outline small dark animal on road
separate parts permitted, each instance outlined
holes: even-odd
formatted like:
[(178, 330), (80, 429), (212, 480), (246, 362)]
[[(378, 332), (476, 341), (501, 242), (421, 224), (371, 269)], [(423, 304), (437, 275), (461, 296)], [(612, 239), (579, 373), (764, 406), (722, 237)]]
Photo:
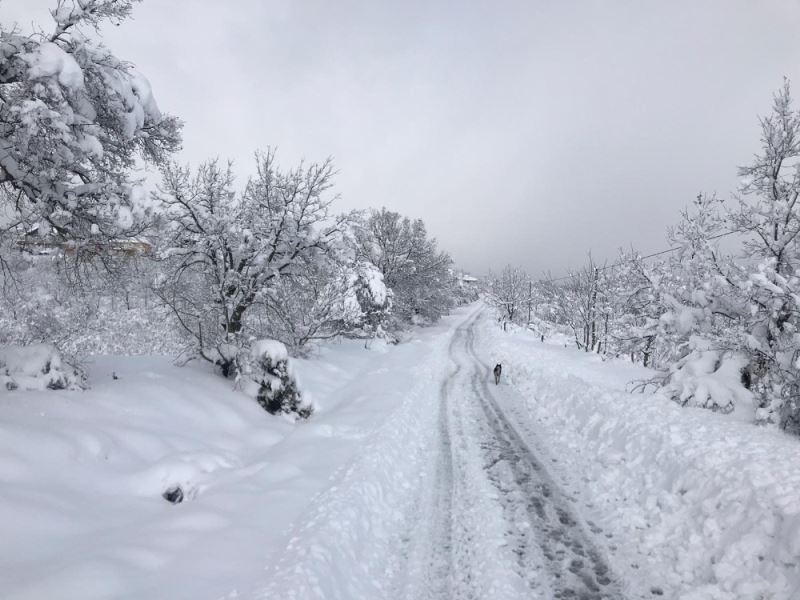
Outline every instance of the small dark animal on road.
[(501, 364), (498, 364), (494, 367), (493, 372), (496, 385), (499, 385), (500, 375), (501, 377), (502, 368)]

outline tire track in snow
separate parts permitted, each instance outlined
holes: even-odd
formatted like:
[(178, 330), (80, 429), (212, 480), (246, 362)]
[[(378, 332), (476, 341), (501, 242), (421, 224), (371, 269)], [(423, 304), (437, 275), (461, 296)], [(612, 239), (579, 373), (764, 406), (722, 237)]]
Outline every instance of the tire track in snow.
[(614, 600), (625, 597), (620, 584), (615, 578), (601, 553), (583, 529), (573, 512), (566, 497), (502, 412), (488, 385), (487, 378), (490, 369), (480, 359), (475, 349), (475, 319), (470, 321), (466, 334), (465, 349), (473, 364), (471, 384), (485, 416), (485, 436), (482, 445), (486, 453), (486, 465), (488, 474), (499, 493), (509, 523), (508, 534), (518, 561), (519, 572), (534, 592), (542, 593), (539, 577), (543, 570), (548, 574), (551, 597), (555, 599)]
[[(418, 505), (418, 511), (412, 530), (406, 541), (406, 573), (397, 596), (411, 600), (430, 600), (451, 597), (453, 565), (453, 511), (454, 478), (452, 441), (450, 431), (448, 403), (454, 380), (461, 370), (461, 366), (456, 362), (454, 370), (441, 381), (439, 394), (436, 455), (435, 468), (424, 477)], [(452, 358), (454, 348), (459, 338), (464, 335), (463, 324), (454, 331), (448, 349), (448, 355)]]
[(469, 326), (474, 316), (460, 325), (454, 332), (447, 351), (454, 367), (443, 379), (440, 386), (437, 439), (431, 449), (436, 455), (434, 468), (421, 478), (421, 491), (403, 551), (406, 564), (393, 598), (408, 600), (516, 600), (524, 598), (524, 585), (513, 569), (513, 557), (505, 546), (503, 510), (494, 498), (495, 491), (486, 475), (481, 452), (476, 440), (473, 421), (464, 409), (475, 404), (466, 370), (471, 365), (464, 350)]

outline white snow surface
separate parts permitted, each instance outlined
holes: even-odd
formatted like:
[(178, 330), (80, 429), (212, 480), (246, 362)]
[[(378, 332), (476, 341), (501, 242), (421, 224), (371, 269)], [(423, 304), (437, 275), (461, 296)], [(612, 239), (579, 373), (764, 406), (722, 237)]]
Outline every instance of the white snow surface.
[[(628, 598), (737, 599), (800, 598), (800, 441), (703, 409), (681, 408), (663, 396), (629, 394), (625, 384), (652, 373), (624, 362), (605, 362), (522, 330), (504, 332), (486, 310), (476, 305), (459, 310), (436, 326), (417, 331), (411, 341), (374, 353), (351, 341), (332, 344), (311, 359), (293, 361), (304, 385), (316, 398), (317, 410), (309, 421), (295, 423), (266, 413), (252, 400), (201, 365), (178, 368), (162, 357), (101, 358), (89, 369), (95, 386), (87, 392), (23, 392), (0, 394), (0, 587), (3, 599), (288, 599), (551, 598), (545, 557), (537, 555), (536, 525), (523, 482), (497, 453), (509, 452), (517, 435), (536, 466), (526, 472), (551, 488), (542, 500), (567, 511), (566, 538), (598, 553)], [(171, 505), (160, 494), (176, 483), (186, 492), (184, 503)], [(502, 385), (489, 384), (489, 366), (503, 363)], [(474, 344), (474, 360), (462, 348), (468, 323)], [(492, 450), (491, 435), (504, 427), (510, 437)], [(477, 393), (497, 404), (484, 412)]]
[(84, 77), (81, 68), (72, 56), (53, 42), (44, 42), (37, 47), (35, 51), (28, 54), (24, 57), (30, 66), (28, 73), (31, 79), (56, 76), (60, 84), (65, 87), (74, 90), (82, 89), (84, 85)]
[(50, 387), (56, 386), (60, 388), (74, 388), (80, 384), (79, 375), (73, 367), (63, 361), (59, 353), (51, 344), (30, 344), (25, 346), (13, 345), (0, 346), (0, 395), (11, 389), (15, 390), (44, 390)]
[(285, 345), (279, 341), (270, 339), (263, 339), (254, 341), (251, 347), (251, 357), (256, 360), (262, 357), (269, 357), (274, 365), (280, 361), (288, 360), (289, 356), (288, 351)]
[[(85, 392), (48, 391), (0, 393), (0, 596), (5, 600), (57, 598), (61, 600), (126, 599), (190, 599), (237, 597), (240, 590), (254, 590), (264, 585), (266, 567), (284, 552), (293, 523), (310, 510), (310, 500), (331, 487), (388, 423), (405, 421), (398, 415), (419, 398), (414, 391), (431, 383), (450, 322), (422, 331), (413, 340), (380, 353), (366, 350), (362, 341), (340, 341), (323, 348), (314, 359), (293, 361), (305, 389), (315, 397), (316, 412), (310, 421), (296, 423), (264, 412), (255, 401), (200, 364), (176, 367), (165, 357), (100, 357), (88, 368), (93, 387)], [(187, 499), (174, 506), (160, 496), (169, 486), (181, 485)]]
[(683, 408), (659, 394), (643, 395), (625, 392), (628, 381), (653, 375), (626, 362), (603, 362), (596, 356), (545, 343), (524, 332), (504, 333), (496, 327), (484, 327), (484, 342), (494, 361), (503, 363), (505, 380), (513, 390), (506, 410), (524, 428), (536, 431), (537, 443), (558, 460), (565, 485), (574, 491), (580, 511), (608, 534), (612, 566), (629, 581), (641, 581), (643, 594), (650, 588), (662, 591), (666, 597), (689, 600), (786, 599), (800, 598), (800, 441), (776, 430), (758, 427), (732, 417), (697, 408)]

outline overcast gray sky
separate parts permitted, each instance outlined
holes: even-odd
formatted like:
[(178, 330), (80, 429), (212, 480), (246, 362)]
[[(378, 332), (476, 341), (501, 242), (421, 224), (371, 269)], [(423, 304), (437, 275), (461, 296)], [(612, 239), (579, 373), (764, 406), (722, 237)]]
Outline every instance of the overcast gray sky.
[[(480, 273), (508, 262), (521, 264), (537, 274), (548, 268), (556, 275), (582, 263), (589, 249), (600, 260), (631, 244), (644, 252), (665, 248), (664, 230), (700, 190), (730, 195), (737, 185), (736, 166), (747, 162), (758, 146), (757, 115), (768, 112), (772, 93), (787, 75), (800, 85), (800, 1), (780, 0), (446, 2), (442, 1), (206, 0), (145, 0), (135, 11), (133, 20), (104, 31), (105, 43), (149, 78), (161, 108), (185, 120), (183, 159), (194, 163), (215, 156), (234, 158), (242, 175), (247, 174), (254, 149), (277, 145), (284, 165), (333, 156), (339, 170), (340, 209), (384, 206), (422, 220), (461, 266)], [(0, 17), (28, 29), (32, 21), (49, 24), (46, 10), (55, 0), (0, 0)]]

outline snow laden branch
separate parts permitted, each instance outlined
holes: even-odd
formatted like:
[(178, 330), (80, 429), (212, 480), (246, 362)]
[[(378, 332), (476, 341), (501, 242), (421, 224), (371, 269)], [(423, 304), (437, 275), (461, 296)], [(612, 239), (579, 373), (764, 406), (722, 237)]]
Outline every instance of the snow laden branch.
[(100, 236), (110, 237), (133, 232), (148, 213), (147, 199), (129, 173), (139, 160), (159, 165), (180, 146), (180, 121), (160, 111), (147, 79), (105, 47), (89, 38), (86, 31), (96, 29), (104, 22), (122, 23), (131, 13), (133, 0), (62, 0), (51, 13), (55, 23), (53, 31), (24, 35), (4, 23), (0, 25), (0, 201), (3, 211), (15, 224), (39, 225), (40, 229), (77, 242)]

